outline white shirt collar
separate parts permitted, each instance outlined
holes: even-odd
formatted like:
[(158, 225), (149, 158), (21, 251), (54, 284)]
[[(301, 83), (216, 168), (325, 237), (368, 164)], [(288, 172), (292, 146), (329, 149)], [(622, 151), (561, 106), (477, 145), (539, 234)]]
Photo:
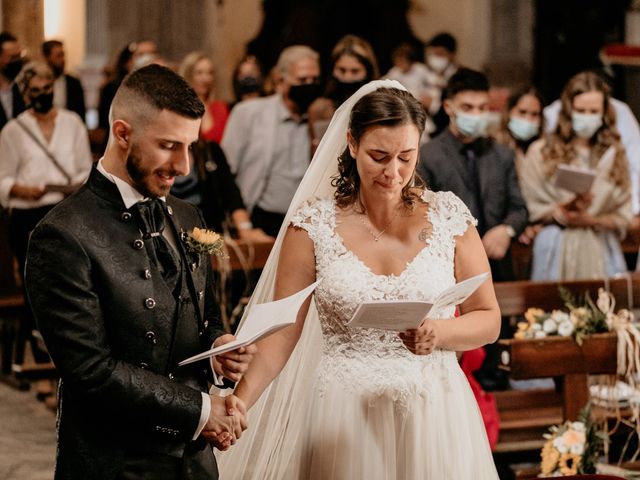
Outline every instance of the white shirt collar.
[[(97, 162), (97, 170), (113, 183), (115, 184), (118, 189), (126, 209), (128, 209), (136, 203), (149, 200), (149, 198), (144, 196), (128, 183), (116, 176), (108, 172), (103, 165), (103, 157)], [(166, 197), (162, 196), (160, 199), (166, 202)]]

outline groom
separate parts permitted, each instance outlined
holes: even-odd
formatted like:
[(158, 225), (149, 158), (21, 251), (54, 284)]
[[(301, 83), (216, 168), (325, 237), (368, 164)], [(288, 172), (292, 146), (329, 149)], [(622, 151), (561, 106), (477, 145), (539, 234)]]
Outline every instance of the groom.
[(110, 114), (110, 139), (104, 156), (93, 169), (85, 186), (54, 209), (35, 229), (30, 240), (26, 270), (26, 289), (40, 330), (60, 377), (56, 479), (216, 479), (217, 471), (214, 455), (204, 438), (215, 438), (221, 448), (227, 447), (246, 425), (241, 412), (226, 411), (224, 399), (208, 395), (208, 379), (221, 374), (235, 381), (245, 371), (255, 351), (255, 345), (231, 352), (210, 367), (205, 361), (178, 368), (178, 362), (205, 349), (231, 341), (235, 337), (224, 334), (214, 305), (209, 257), (191, 251), (185, 241), (189, 231), (204, 224), (197, 209), (169, 195), (175, 176), (189, 172), (189, 146), (197, 140), (204, 106), (184, 80), (167, 68), (153, 65), (135, 71), (124, 80), (113, 101)]

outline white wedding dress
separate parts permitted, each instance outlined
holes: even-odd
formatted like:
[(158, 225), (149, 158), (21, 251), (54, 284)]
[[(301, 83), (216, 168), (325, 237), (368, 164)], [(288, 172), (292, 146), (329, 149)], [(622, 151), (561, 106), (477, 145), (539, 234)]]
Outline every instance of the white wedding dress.
[[(298, 472), (290, 472), (290, 479), (445, 480), (496, 479), (497, 475), (479, 410), (468, 383), (458, 364), (455, 352), (438, 350), (427, 356), (417, 356), (406, 349), (395, 333), (372, 329), (349, 328), (346, 324), (360, 302), (374, 300), (411, 299), (431, 301), (444, 289), (455, 283), (454, 270), (455, 236), (461, 235), (474, 220), (465, 205), (454, 194), (425, 191), (422, 199), (429, 204), (428, 218), (432, 225), (432, 236), (400, 275), (376, 275), (352, 252), (345, 247), (336, 231), (336, 207), (332, 198), (318, 199), (304, 203), (292, 218), (292, 224), (306, 230), (314, 243), (317, 275), (322, 281), (314, 293), (323, 336), (323, 347), (305, 416), (306, 421), (298, 446), (301, 451)], [(450, 310), (436, 313), (439, 318), (450, 318), (454, 312)]]

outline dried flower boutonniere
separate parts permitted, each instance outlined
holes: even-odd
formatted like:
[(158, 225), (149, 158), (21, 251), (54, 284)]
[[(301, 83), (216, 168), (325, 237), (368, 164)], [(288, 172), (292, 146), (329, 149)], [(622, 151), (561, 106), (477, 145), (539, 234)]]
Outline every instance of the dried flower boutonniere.
[(189, 250), (192, 252), (200, 254), (213, 255), (220, 257), (227, 257), (224, 247), (224, 241), (222, 236), (211, 230), (194, 227), (192, 231), (188, 233), (186, 240), (186, 244)]

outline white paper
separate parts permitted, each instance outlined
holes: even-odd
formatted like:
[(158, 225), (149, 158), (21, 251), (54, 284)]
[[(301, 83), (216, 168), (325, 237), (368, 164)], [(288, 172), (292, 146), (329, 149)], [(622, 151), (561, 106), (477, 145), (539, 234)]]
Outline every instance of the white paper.
[(298, 312), (304, 302), (314, 290), (321, 281), (317, 281), (304, 289), (288, 297), (276, 301), (254, 305), (251, 309), (241, 328), (236, 334), (236, 340), (201, 353), (181, 361), (178, 365), (181, 366), (228, 352), (253, 343), (266, 336), (295, 323)]
[(376, 301), (366, 302), (359, 305), (347, 325), (351, 327), (370, 328), (399, 332), (418, 328), (425, 316), (426, 317), (433, 307), (440, 309), (458, 305), (462, 303), (488, 278), (488, 272), (483, 273), (469, 278), (448, 288), (439, 294), (433, 303), (412, 300)]
[(559, 165), (556, 173), (555, 186), (578, 194), (586, 193), (590, 191), (596, 175), (596, 171), (577, 167), (569, 165)]

